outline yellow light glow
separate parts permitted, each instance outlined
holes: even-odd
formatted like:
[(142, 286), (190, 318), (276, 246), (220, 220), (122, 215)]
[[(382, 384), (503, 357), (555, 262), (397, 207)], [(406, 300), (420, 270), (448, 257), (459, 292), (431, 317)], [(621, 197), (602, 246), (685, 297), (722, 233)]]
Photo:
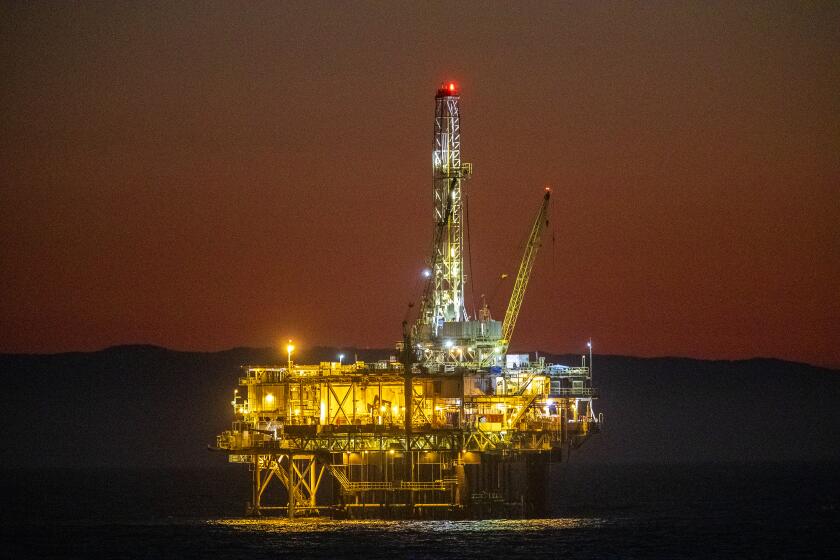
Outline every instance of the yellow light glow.
[(295, 409), (294, 412), (295, 415), (300, 415), (300, 409)]
[(397, 415), (399, 412), (399, 408), (397, 405), (393, 405), (392, 408), (392, 413), (393, 415)]
[(384, 405), (380, 407), (380, 412), (384, 413), (387, 410), (385, 406)]
[(269, 393), (265, 396), (265, 400), (266, 404), (273, 404), (274, 400), (275, 400), (273, 394)]
[(396, 450), (391, 449), (390, 451), (389, 449), (389, 454), (392, 455), (394, 455), (395, 451)]
[(292, 343), (291, 339), (290, 338), (289, 342), (286, 347), (287, 353), (291, 354), (294, 351), (295, 347)]

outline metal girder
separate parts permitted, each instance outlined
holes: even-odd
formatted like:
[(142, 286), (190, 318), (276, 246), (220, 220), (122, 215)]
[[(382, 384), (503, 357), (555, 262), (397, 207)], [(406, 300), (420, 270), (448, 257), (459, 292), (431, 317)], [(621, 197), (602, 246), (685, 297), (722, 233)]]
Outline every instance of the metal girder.
[(503, 347), (504, 353), (507, 349), (511, 340), (533, 267), (540, 245), (542, 232), (548, 221), (548, 211), (550, 196), (550, 191), (547, 189), (535, 221), (532, 226), (525, 249), (503, 323), (502, 329)]
[(540, 395), (536, 394), (522, 407), (518, 413), (511, 422), (511, 426), (516, 426), (525, 414), (533, 405), (539, 396)]
[(351, 394), (353, 387), (352, 382), (347, 388), (343, 397), (339, 399), (331, 384), (327, 384), (328, 390), (332, 395), (335, 399), (337, 403), (338, 409), (334, 415), (330, 419), (330, 424), (334, 424), (340, 412), (344, 416), (345, 420), (350, 424), (351, 420), (344, 410), (343, 405), (347, 398)]
[[(294, 517), (297, 511), (318, 514), (317, 493), (325, 468), (322, 463), (318, 469), (319, 464), (315, 453), (305, 454), (290, 453), (279, 455), (253, 455), (254, 480), (252, 512), (260, 516), (262, 510), (286, 509), (289, 517)], [(287, 490), (287, 505), (262, 505), (262, 497), (272, 480), (277, 480)], [(261, 475), (265, 470), (266, 476)]]

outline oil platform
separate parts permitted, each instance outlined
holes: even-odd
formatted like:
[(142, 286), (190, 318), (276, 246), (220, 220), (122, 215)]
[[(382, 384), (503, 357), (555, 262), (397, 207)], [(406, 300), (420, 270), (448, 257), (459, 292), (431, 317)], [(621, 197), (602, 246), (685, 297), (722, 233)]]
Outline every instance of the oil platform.
[(602, 417), (594, 413), (591, 365), (583, 355), (581, 366), (551, 364), (527, 354), (508, 354), (509, 345), (548, 218), (550, 190), (543, 192), (503, 321), (493, 319), (485, 302), (475, 318), (468, 315), (465, 299), (463, 183), (471, 176), (472, 166), (461, 159), (460, 94), (454, 83), (442, 85), (435, 96), (433, 163), (433, 246), (416, 320), (403, 323), (402, 340), (396, 345), (400, 357), (371, 363), (324, 362), (307, 366), (292, 362), (292, 341), (285, 364), (244, 366), (232, 404), (235, 417), (231, 429), (219, 435), (213, 450), (226, 454), (230, 462), (247, 464), (252, 482), (247, 514), (318, 515), (341, 517), (470, 517), (539, 515), (544, 508), (549, 467), (600, 430)]

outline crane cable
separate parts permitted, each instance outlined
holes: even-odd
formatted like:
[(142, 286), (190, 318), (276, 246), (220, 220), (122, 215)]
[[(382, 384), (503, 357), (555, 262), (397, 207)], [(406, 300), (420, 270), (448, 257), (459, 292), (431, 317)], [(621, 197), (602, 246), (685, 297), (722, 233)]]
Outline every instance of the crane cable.
[(466, 231), (465, 229), (467, 244), (468, 265), (470, 284), (470, 292), (473, 314), (473, 318), (477, 317), (475, 303), (475, 283), (472, 262), (471, 239), (471, 234), (469, 222), (469, 212), (468, 195), (464, 194), (464, 212)]

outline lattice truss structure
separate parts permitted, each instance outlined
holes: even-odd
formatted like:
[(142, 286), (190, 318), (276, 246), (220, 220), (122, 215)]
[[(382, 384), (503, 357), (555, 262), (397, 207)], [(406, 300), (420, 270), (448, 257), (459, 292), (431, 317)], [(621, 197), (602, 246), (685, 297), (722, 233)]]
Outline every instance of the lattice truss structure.
[(471, 164), (462, 164), (461, 155), (460, 113), (459, 108), (460, 99), (452, 85), (439, 89), (436, 99), (433, 158), (434, 202), (434, 219), (436, 226), (434, 238), (431, 268), (432, 272), (432, 304), (425, 319), (436, 335), (443, 322), (468, 320), (464, 299), (465, 277), (463, 251), (464, 234), (463, 221), (462, 182), (471, 175)]

